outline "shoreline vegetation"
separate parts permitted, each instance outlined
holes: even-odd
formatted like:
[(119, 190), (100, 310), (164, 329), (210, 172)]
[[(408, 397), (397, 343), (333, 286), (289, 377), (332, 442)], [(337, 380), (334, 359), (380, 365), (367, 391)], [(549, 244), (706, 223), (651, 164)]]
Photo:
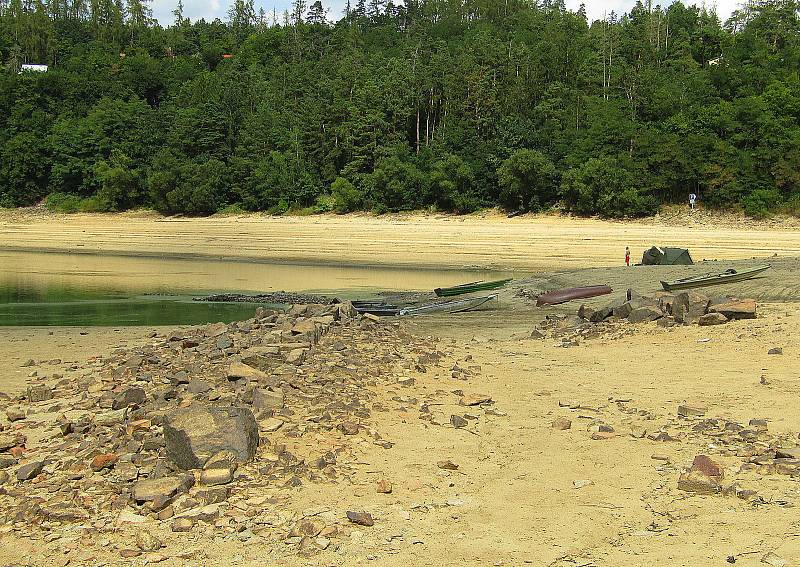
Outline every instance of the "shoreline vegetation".
[(0, 2), (0, 206), (30, 205), (45, 199), (57, 210), (120, 211), (146, 206), (167, 214), (208, 215), (219, 211), (318, 212), (392, 212), (429, 208), (460, 213), (496, 206), (510, 212), (548, 210), (557, 205), (575, 214), (619, 218), (649, 216), (663, 203), (685, 203), (692, 192), (709, 208), (740, 208), (753, 218), (800, 210), (800, 92), (797, 0), (768, 0), (746, 3), (723, 22), (714, 9), (675, 2), (666, 8), (638, 2), (627, 12), (591, 22), (584, 9), (568, 10), (563, 2), (410, 0), (399, 5), (381, 0), (355, 2), (342, 16), (328, 11), (325, 1), (294, 1), (284, 14), (258, 13), (252, 1), (232, 1), (227, 19), (189, 21), (179, 2), (172, 22), (154, 20), (147, 1), (74, 1)]

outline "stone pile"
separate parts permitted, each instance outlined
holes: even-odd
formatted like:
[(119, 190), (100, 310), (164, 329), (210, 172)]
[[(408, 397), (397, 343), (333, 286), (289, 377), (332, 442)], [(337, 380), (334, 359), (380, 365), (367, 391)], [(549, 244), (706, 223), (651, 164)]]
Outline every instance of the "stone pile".
[[(73, 525), (96, 533), (149, 522), (166, 522), (172, 532), (210, 530), (244, 539), (254, 536), (288, 538), (306, 553), (327, 547), (337, 531), (337, 522), (349, 523), (345, 513), (325, 521), (316, 518), (312, 535), (294, 525), (301, 520), (282, 515), (272, 499), (262, 496), (263, 487), (289, 489), (309, 483), (337, 483), (352, 473), (349, 440), (371, 443), (387, 449), (393, 446), (369, 425), (377, 390), (439, 365), (445, 354), (437, 350), (436, 341), (414, 339), (395, 322), (381, 323), (359, 316), (349, 303), (330, 305), (296, 305), (285, 313), (259, 308), (253, 320), (178, 330), (166, 335), (152, 335), (148, 347), (116, 350), (111, 357), (69, 367), (67, 372), (34, 382), (23, 397), (0, 399), (0, 410), (9, 421), (0, 425), (0, 523), (25, 536)], [(156, 546), (150, 542), (125, 552), (129, 558)], [(370, 526), (369, 514), (349, 521)]]
[(561, 341), (559, 346), (570, 347), (579, 345), (581, 340), (612, 335), (613, 339), (634, 333), (633, 329), (620, 327), (620, 323), (641, 323), (654, 322), (662, 328), (694, 324), (705, 326), (719, 325), (735, 320), (757, 318), (757, 305), (755, 300), (729, 297), (710, 297), (694, 291), (675, 294), (662, 292), (649, 296), (640, 295), (629, 290), (627, 300), (614, 302), (601, 308), (581, 305), (575, 316), (550, 315), (531, 333), (531, 338), (543, 339), (549, 336)]

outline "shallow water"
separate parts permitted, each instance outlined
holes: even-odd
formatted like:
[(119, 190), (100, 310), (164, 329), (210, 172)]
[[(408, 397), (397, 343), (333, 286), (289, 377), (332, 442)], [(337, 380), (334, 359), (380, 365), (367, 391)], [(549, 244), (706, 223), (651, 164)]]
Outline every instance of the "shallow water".
[(0, 326), (78, 325), (97, 326), (200, 324), (215, 321), (230, 321), (250, 317), (255, 309), (254, 304), (216, 304), (191, 302), (192, 296), (223, 292), (260, 293), (279, 291), (329, 293), (345, 298), (368, 296), (378, 291), (420, 291), (484, 279), (500, 278), (506, 274), (482, 271), (407, 269), (241, 262), (42, 253), (0, 252)]

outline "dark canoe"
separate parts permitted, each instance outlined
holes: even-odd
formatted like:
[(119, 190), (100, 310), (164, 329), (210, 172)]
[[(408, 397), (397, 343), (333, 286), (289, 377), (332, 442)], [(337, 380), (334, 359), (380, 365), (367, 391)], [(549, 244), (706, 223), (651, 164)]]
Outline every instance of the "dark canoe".
[(601, 286), (593, 286), (563, 289), (550, 292), (540, 295), (537, 299), (537, 306), (556, 305), (579, 299), (583, 299), (606, 295), (612, 293), (613, 289), (606, 285)]
[(665, 291), (676, 291), (708, 286), (740, 282), (750, 279), (770, 269), (771, 265), (766, 265), (750, 269), (744, 270), (740, 270), (730, 269), (724, 272), (713, 274), (709, 274), (680, 279), (673, 282), (668, 282), (660, 281)]
[(354, 301), (352, 303), (356, 311), (361, 314), (370, 314), (378, 316), (395, 316), (399, 314), (400, 310), (398, 306), (376, 301)]
[(478, 297), (428, 304), (416, 307), (411, 307), (405, 308), (400, 311), (400, 316), (411, 316), (422, 315), (432, 313), (460, 313), (474, 310), (498, 298), (498, 294), (494, 294), (483, 297)]
[(498, 289), (512, 281), (512, 277), (507, 279), (486, 282), (482, 281), (474, 282), (457, 286), (445, 288), (438, 288), (434, 290), (436, 295), (439, 297), (449, 297), (484, 291), (488, 291)]

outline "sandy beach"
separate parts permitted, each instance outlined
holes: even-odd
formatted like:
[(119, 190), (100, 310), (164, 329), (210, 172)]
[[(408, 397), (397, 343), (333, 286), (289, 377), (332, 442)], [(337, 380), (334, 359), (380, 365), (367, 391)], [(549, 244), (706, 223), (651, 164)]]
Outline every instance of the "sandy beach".
[[(172, 533), (167, 522), (148, 521), (147, 527), (167, 544), (157, 556), (144, 554), (134, 561), (156, 560), (164, 565), (466, 565), (565, 567), (683, 565), (763, 566), (771, 554), (791, 565), (800, 561), (795, 507), (800, 501), (795, 476), (762, 469), (741, 471), (751, 455), (703, 432), (705, 420), (749, 426), (751, 420), (765, 420), (767, 430), (754, 445), (796, 447), (800, 423), (795, 407), (800, 388), (800, 303), (800, 232), (789, 226), (681, 226), (673, 222), (615, 223), (557, 218), (321, 217), (170, 220), (144, 217), (76, 216), (53, 218), (0, 215), (4, 249), (121, 255), (223, 257), (243, 260), (497, 268), (517, 270), (527, 275), (502, 293), (499, 309), (457, 316), (438, 316), (401, 322), (396, 329), (447, 354), (441, 363), (421, 372), (398, 360), (397, 377), (390, 372), (371, 386), (373, 411), (366, 425), (394, 443), (390, 451), (375, 445), (367, 433), (334, 442), (351, 444), (354, 471), (336, 482), (307, 482), (289, 492), (275, 484), (267, 492), (281, 496), (259, 515), (279, 511), (290, 519), (324, 507), (323, 517), (341, 518), (345, 509), (372, 510), (375, 527), (340, 527), (341, 533), (325, 551), (299, 557), (295, 547), (270, 540), (240, 540), (234, 531)], [(531, 340), (531, 331), (547, 314), (574, 314), (579, 304), (541, 310), (519, 295), (570, 285), (609, 283), (621, 294), (628, 286), (643, 292), (656, 291), (659, 279), (706, 272), (723, 265), (746, 266), (769, 261), (774, 267), (764, 278), (715, 291), (759, 300), (758, 318), (719, 326), (660, 328), (654, 322), (626, 326), (620, 334), (596, 336), (568, 349), (551, 339)], [(95, 357), (148, 344), (152, 328), (121, 329), (10, 328), (0, 331), (2, 379), (14, 380), (6, 394), (18, 395), (31, 372), (46, 376)], [(65, 531), (45, 543), (16, 535), (7, 524), (1, 536), (0, 563), (17, 561), (21, 549), (36, 564), (84, 565), (120, 561), (120, 550), (131, 548), (131, 534), (123, 530), (98, 537)], [(757, 498), (687, 492), (678, 488), (679, 475), (700, 455), (711, 454), (725, 471), (725, 480), (757, 493)], [(691, 267), (624, 268), (620, 252), (627, 244), (637, 252), (652, 244), (686, 245), (696, 259), (720, 260)], [(492, 413), (459, 405), (457, 392), (489, 395), (494, 401)], [(703, 408), (702, 416), (689, 419), (677, 416), (679, 405)], [(453, 428), (450, 415), (474, 414), (465, 428)], [(375, 484), (380, 477), (392, 480), (392, 494), (376, 493)], [(322, 432), (301, 438), (321, 445), (333, 441)], [(613, 434), (593, 438), (599, 424), (611, 426)], [(435, 465), (446, 458), (460, 466), (453, 472)], [(572, 421), (567, 431), (551, 427), (559, 417)], [(608, 296), (587, 303), (599, 307), (609, 302)], [(413, 382), (395, 383), (400, 375), (413, 377)], [(12, 427), (0, 412), (0, 425)], [(419, 408), (429, 403), (430, 418)]]

